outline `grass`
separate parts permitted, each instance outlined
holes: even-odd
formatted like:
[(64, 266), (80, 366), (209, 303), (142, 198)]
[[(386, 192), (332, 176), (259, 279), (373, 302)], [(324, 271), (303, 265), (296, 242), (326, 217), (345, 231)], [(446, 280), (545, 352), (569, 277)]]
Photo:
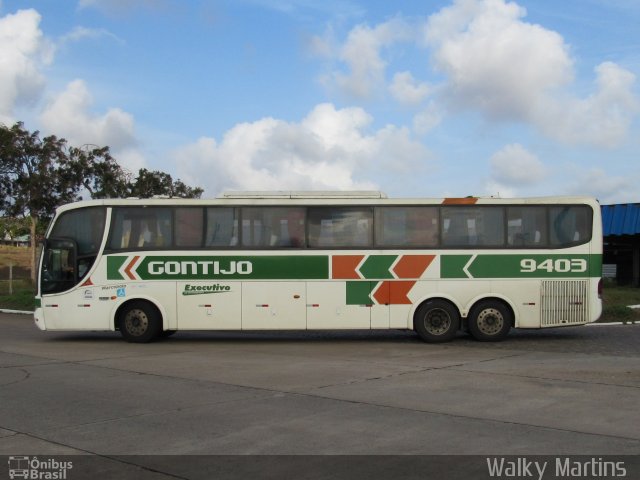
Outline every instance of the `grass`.
[(625, 323), (632, 322), (636, 322), (640, 323), (640, 309), (634, 309), (626, 308), (630, 305), (640, 305), (640, 288), (625, 286), (617, 286), (607, 283), (604, 288), (603, 297), (603, 314), (598, 322), (621, 322)]
[(0, 309), (32, 311), (35, 309), (35, 288), (32, 286), (30, 281), (21, 281), (15, 281), (13, 287), (13, 294), (9, 294), (8, 282), (4, 281), (0, 282)]
[[(30, 249), (25, 247), (16, 247), (0, 245), (0, 272), (2, 272), (2, 277), (0, 277), (0, 308), (7, 309), (32, 311), (35, 307), (35, 289), (29, 277), (30, 267)], [(11, 287), (9, 280), (8, 267), (12, 264), (14, 278)], [(13, 294), (9, 294), (12, 287)]]

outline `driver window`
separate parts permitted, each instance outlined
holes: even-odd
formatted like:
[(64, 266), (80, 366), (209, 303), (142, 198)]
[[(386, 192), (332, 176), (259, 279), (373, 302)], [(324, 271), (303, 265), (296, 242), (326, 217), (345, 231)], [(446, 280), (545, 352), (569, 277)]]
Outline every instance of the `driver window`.
[(43, 293), (55, 293), (64, 291), (70, 289), (77, 283), (75, 251), (75, 245), (73, 241), (66, 239), (51, 239), (46, 242), (43, 261), (43, 265), (41, 277), (41, 289)]

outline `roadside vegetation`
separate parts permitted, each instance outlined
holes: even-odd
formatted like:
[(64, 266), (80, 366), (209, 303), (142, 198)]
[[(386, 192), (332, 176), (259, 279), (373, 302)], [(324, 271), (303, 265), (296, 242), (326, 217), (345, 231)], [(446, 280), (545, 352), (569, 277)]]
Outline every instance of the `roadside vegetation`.
[[(0, 308), (16, 310), (26, 310), (31, 311), (34, 307), (34, 298), (35, 290), (34, 285), (30, 278), (30, 264), (31, 260), (30, 249), (25, 247), (15, 247), (2, 245), (0, 248)], [(12, 281), (9, 276), (13, 277)]]
[[(34, 284), (29, 279), (29, 271), (30, 257), (28, 248), (20, 247), (0, 246), (0, 309), (7, 309), (32, 311), (35, 306), (34, 298), (35, 292)], [(604, 289), (604, 310), (599, 322), (633, 322), (640, 323), (640, 309), (629, 309), (629, 305), (640, 305), (640, 288), (625, 286), (617, 286), (612, 282), (606, 282)], [(9, 294), (8, 267), (11, 263), (14, 269), (13, 294)]]
[(627, 286), (617, 286), (613, 283), (607, 282), (605, 285), (603, 295), (603, 314), (598, 322), (622, 322), (626, 323), (633, 322), (640, 323), (640, 308), (634, 309), (628, 308), (628, 306), (635, 305), (640, 305), (640, 288)]

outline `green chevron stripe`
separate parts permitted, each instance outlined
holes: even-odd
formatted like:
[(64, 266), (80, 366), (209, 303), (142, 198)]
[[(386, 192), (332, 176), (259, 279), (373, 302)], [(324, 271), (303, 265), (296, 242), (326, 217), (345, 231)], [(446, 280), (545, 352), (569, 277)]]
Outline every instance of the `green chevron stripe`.
[(346, 305), (370, 305), (374, 303), (371, 297), (371, 294), (379, 282), (359, 281), (348, 281), (346, 284)]
[(468, 278), (463, 269), (470, 259), (471, 259), (472, 255), (442, 255), (440, 260), (441, 278)]
[(394, 277), (390, 270), (391, 265), (395, 262), (398, 257), (397, 255), (370, 255), (359, 269), (360, 274), (366, 279), (392, 279)]
[(129, 257), (127, 256), (108, 256), (107, 259), (107, 278), (110, 280), (124, 280), (124, 278), (119, 271), (125, 262)]

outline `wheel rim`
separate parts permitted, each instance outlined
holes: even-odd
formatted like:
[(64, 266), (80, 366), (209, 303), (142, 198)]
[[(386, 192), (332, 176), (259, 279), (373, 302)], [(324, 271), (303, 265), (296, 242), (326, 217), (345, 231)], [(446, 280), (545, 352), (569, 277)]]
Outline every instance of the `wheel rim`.
[(452, 324), (452, 320), (450, 315), (443, 309), (437, 308), (429, 311), (425, 316), (423, 323), (426, 331), (432, 335), (442, 335), (448, 332)]
[(139, 309), (131, 309), (126, 315), (124, 319), (124, 323), (126, 330), (130, 335), (135, 336), (140, 336), (144, 334), (147, 330), (149, 325), (149, 320), (146, 314), (143, 310)]
[(477, 318), (477, 327), (480, 332), (486, 335), (495, 335), (499, 333), (504, 326), (505, 321), (504, 317), (500, 311), (494, 308), (487, 308), (480, 312)]

